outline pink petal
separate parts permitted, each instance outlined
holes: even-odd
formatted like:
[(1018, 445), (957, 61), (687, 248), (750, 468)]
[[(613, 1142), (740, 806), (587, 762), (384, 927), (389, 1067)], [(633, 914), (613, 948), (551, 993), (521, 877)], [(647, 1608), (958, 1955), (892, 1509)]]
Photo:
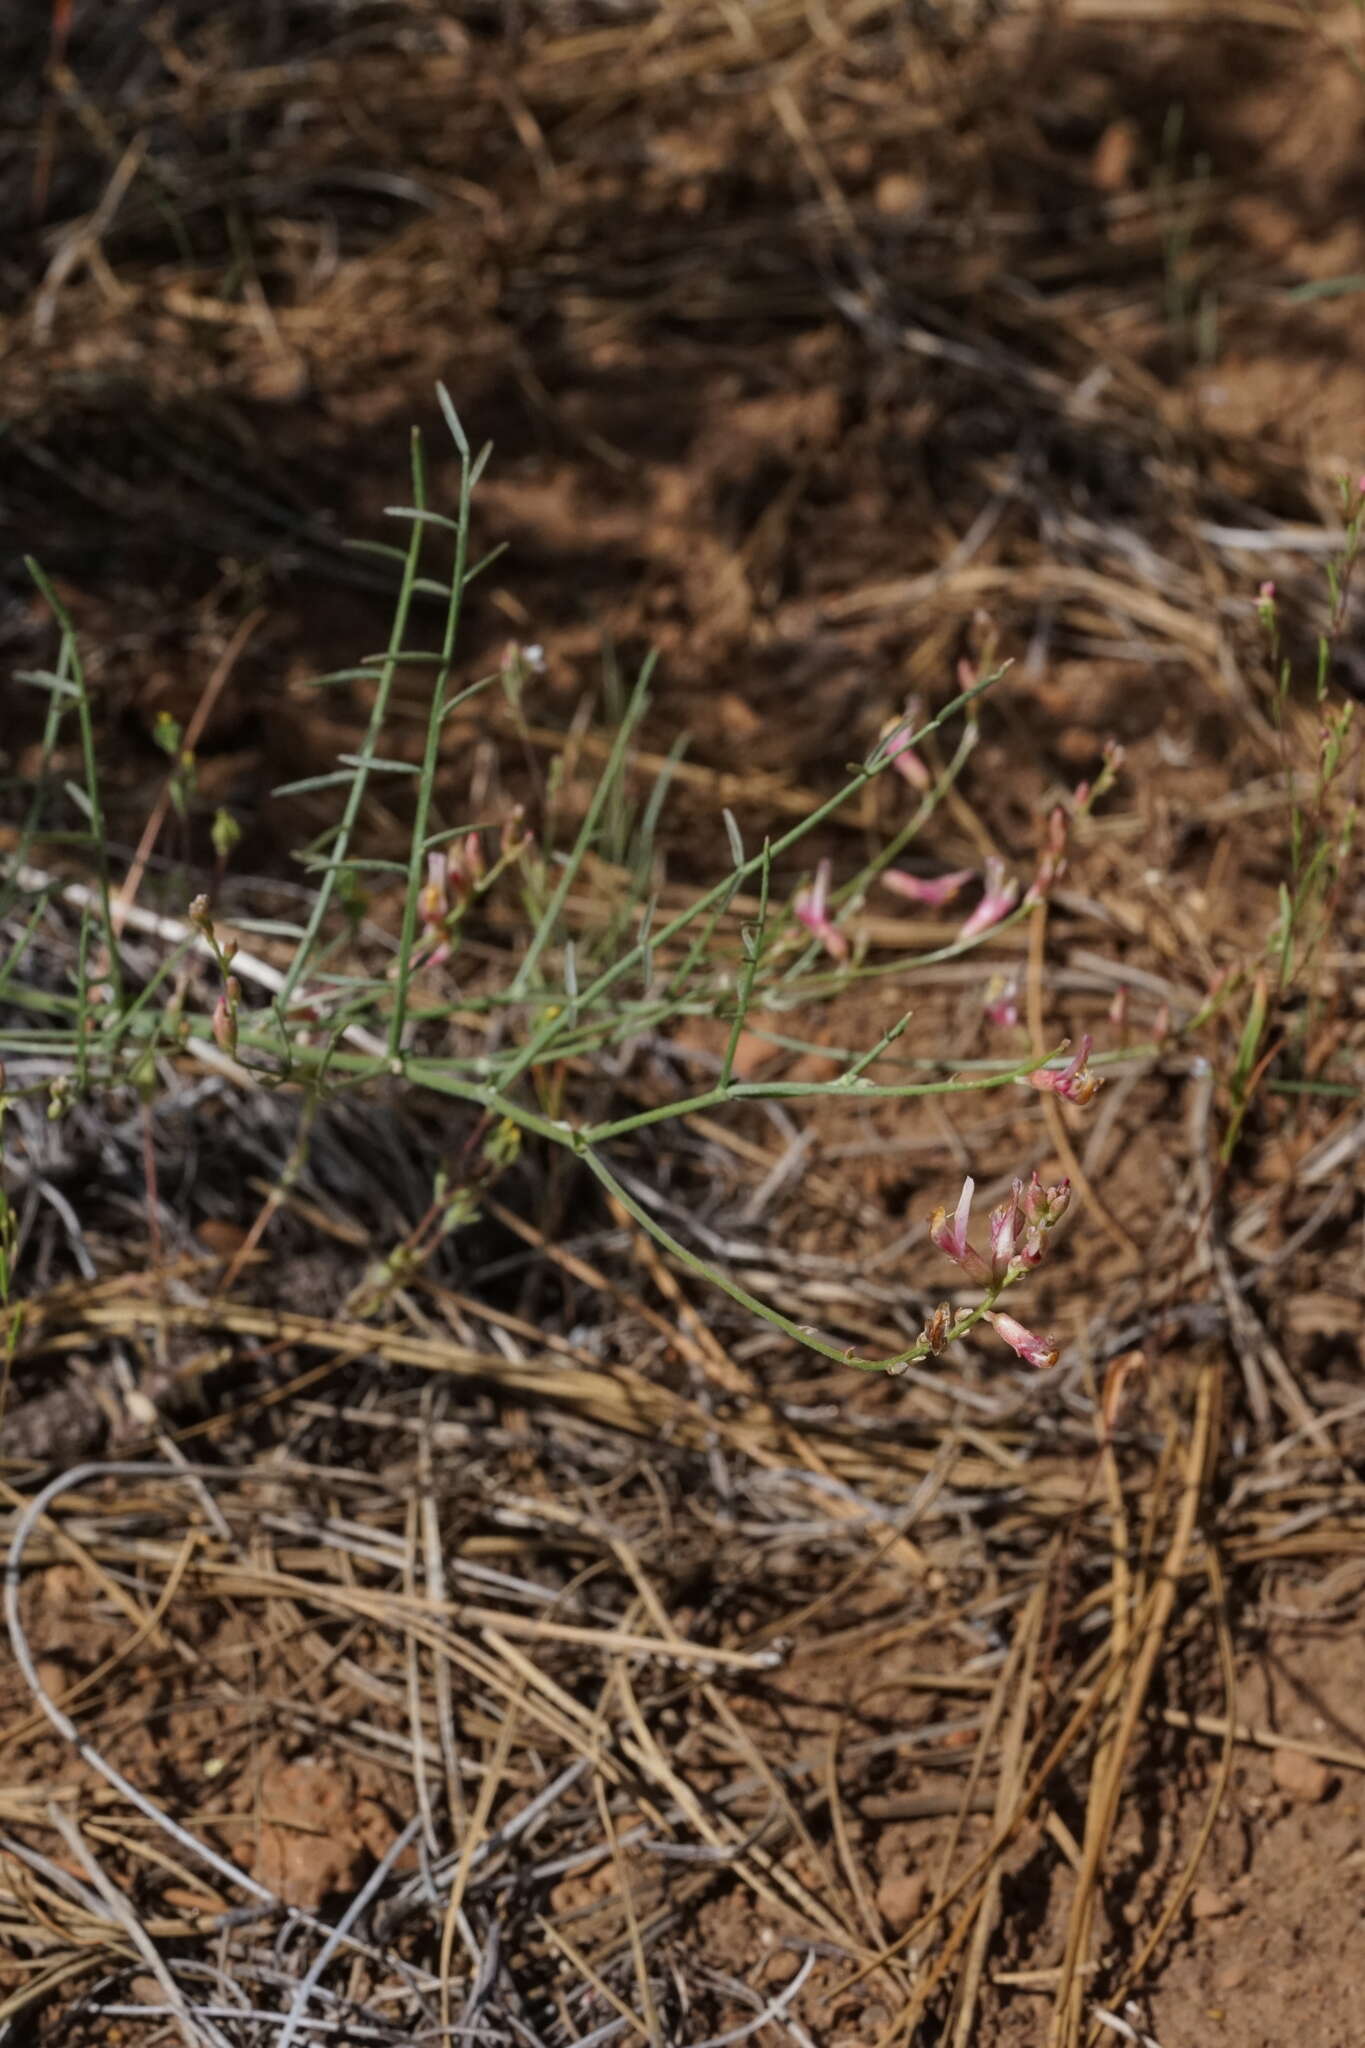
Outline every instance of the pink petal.
[(938, 907), (950, 901), (973, 876), (974, 870), (962, 870), (932, 878), (915, 877), (894, 868), (884, 872), (880, 878), (883, 884), (895, 893), (912, 902), (931, 907)]
[(1009, 1346), (1027, 1363), (1039, 1369), (1048, 1369), (1057, 1364), (1060, 1349), (1054, 1340), (1038, 1335), (1006, 1313), (989, 1311), (985, 1318)]

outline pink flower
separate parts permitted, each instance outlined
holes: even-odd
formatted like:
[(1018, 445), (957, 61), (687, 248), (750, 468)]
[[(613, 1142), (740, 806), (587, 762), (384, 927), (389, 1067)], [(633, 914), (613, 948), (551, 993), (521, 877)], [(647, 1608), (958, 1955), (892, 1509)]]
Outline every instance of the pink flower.
[(919, 700), (912, 698), (907, 703), (904, 716), (891, 722), (883, 731), (886, 757), (892, 767), (913, 787), (926, 792), (932, 785), (932, 777), (926, 764), (910, 744), (910, 734), (922, 716)]
[(1019, 979), (1017, 975), (995, 975), (989, 983), (983, 1007), (984, 1013), (989, 1023), (1003, 1029), (1016, 1027), (1019, 1020), (1018, 998), (1019, 994)]
[(472, 830), (465, 836), (463, 856), (458, 866), (464, 892), (470, 891), (478, 882), (483, 880), (487, 872), (481, 837), (477, 831)]
[(423, 926), (429, 929), (441, 926), (449, 910), (447, 857), (444, 852), (431, 852), (427, 858), (427, 880), (418, 896), (418, 910)]
[(1015, 1254), (1016, 1275), (1031, 1270), (1041, 1262), (1046, 1246), (1046, 1238), (1067, 1210), (1071, 1195), (1071, 1182), (1066, 1178), (1051, 1186), (1043, 1186), (1035, 1169), (1026, 1190), (1020, 1182), (1015, 1181), (1015, 1194), (1022, 1210), (1025, 1227), (1024, 1237)]
[[(1028, 906), (1045, 901), (1066, 874), (1070, 822), (1064, 810), (1058, 804), (1049, 816), (1047, 840), (1035, 877), (1030, 885), (1025, 901)], [(1079, 814), (1083, 814), (1089, 807), (1096, 793), (1088, 782), (1082, 782), (1075, 791), (1073, 800)]]
[(1040, 1090), (1053, 1093), (1079, 1105), (1089, 1103), (1103, 1082), (1090, 1071), (1087, 1064), (1093, 1041), (1088, 1033), (1081, 1038), (1079, 1050), (1065, 1068), (1042, 1067), (1026, 1075), (1026, 1081)]
[(969, 940), (995, 925), (1013, 908), (1018, 892), (1018, 882), (1013, 879), (1006, 880), (1003, 862), (997, 856), (989, 856), (986, 861), (983, 896), (975, 909), (964, 922), (957, 935), (958, 942)]
[(828, 859), (822, 859), (818, 864), (813, 884), (797, 892), (793, 905), (796, 917), (823, 945), (832, 958), (841, 962), (847, 958), (849, 949), (848, 938), (829, 915), (828, 904), (831, 864)]
[(880, 879), (884, 885), (909, 901), (930, 907), (939, 907), (951, 900), (973, 876), (974, 870), (961, 870), (933, 878), (916, 877), (895, 869), (884, 871)]
[(1009, 1346), (1027, 1363), (1039, 1369), (1048, 1369), (1056, 1364), (1059, 1356), (1059, 1347), (1053, 1339), (1037, 1335), (1008, 1314), (988, 1310), (985, 1318)]
[(453, 877), (457, 878), (462, 874), (457, 861), (453, 867), (443, 851), (429, 853), (427, 861), (427, 880), (418, 895), (418, 911), (421, 923), (421, 932), (412, 956), (413, 968), (443, 965), (451, 956), (449, 934), (456, 907), (451, 901), (450, 888)]
[(974, 1280), (985, 1283), (991, 1279), (990, 1269), (980, 1254), (969, 1242), (967, 1233), (975, 1187), (974, 1179), (967, 1177), (964, 1181), (954, 1216), (950, 1224), (945, 1207), (935, 1209), (928, 1233), (936, 1247), (957, 1264)]
[(1004, 1281), (1015, 1258), (1017, 1228), (1022, 1219), (1021, 1210), (1022, 1184), (1016, 1180), (1011, 1195), (990, 1212), (989, 1225), (991, 1278), (996, 1284)]

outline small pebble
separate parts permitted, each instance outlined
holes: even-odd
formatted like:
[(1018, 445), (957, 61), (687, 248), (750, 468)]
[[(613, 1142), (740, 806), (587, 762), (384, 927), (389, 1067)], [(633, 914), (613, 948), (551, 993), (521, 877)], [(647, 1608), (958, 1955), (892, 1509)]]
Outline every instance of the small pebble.
[(912, 1924), (922, 1909), (926, 1890), (926, 1881), (920, 1872), (912, 1872), (885, 1879), (879, 1887), (876, 1897), (878, 1909), (893, 1934), (901, 1933)]
[(1318, 1760), (1294, 1750), (1282, 1748), (1275, 1751), (1272, 1764), (1272, 1773), (1276, 1786), (1292, 1799), (1302, 1803), (1315, 1804), (1326, 1798), (1332, 1783), (1331, 1774), (1326, 1766)]

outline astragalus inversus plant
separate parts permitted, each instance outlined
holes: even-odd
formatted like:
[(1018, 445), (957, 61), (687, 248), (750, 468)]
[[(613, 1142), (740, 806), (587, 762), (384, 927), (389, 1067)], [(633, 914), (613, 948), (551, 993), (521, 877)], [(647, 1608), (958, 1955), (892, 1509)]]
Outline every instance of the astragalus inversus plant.
[[(440, 403), (460, 461), (458, 501), (449, 511), (430, 504), (422, 442), (412, 439), (412, 502), (391, 512), (404, 531), (390, 637), (383, 652), (318, 679), (317, 687), (356, 686), (370, 697), (363, 742), (331, 771), (284, 787), (279, 797), (332, 805), (332, 821), (297, 852), (309, 893), (297, 921), (221, 916), (211, 883), (156, 911), (138, 900), (147, 854), (118, 874), (105, 836), (94, 723), (76, 626), (37, 563), (32, 571), (61, 628), (56, 666), (24, 679), (47, 695), (46, 758), (76, 732), (84, 828), (63, 836), (96, 870), (94, 885), (64, 879), (42, 863), (51, 836), (39, 778), (5, 887), (7, 915), (23, 914), (2, 978), (9, 1014), (2, 1041), (11, 1093), (43, 1097), (54, 1120), (93, 1092), (124, 1091), (150, 1102), (173, 1067), (198, 1062), (265, 1090), (295, 1090), (305, 1105), (287, 1178), (297, 1173), (317, 1106), (343, 1093), (383, 1085), (461, 1101), (475, 1114), (476, 1139), (432, 1188), (428, 1214), (398, 1243), (378, 1250), (362, 1298), (370, 1312), (452, 1232), (470, 1223), (495, 1179), (529, 1142), (569, 1152), (658, 1246), (801, 1346), (867, 1371), (894, 1373), (934, 1356), (983, 1321), (1028, 1365), (1053, 1365), (1059, 1347), (999, 1304), (1037, 1268), (1072, 1196), (1069, 1179), (1020, 1178), (990, 1213), (984, 1249), (970, 1236), (972, 1180), (943, 1201), (929, 1228), (933, 1246), (957, 1267), (964, 1298), (942, 1304), (902, 1350), (872, 1358), (787, 1315), (685, 1244), (614, 1168), (614, 1151), (648, 1126), (711, 1116), (731, 1105), (783, 1099), (889, 1101), (1019, 1089), (1083, 1106), (1099, 1087), (1089, 1039), (1020, 1051), (1018, 979), (980, 967), (981, 1009), (1002, 1051), (962, 1060), (947, 1043), (906, 1062), (896, 1052), (912, 1011), (823, 1080), (749, 1079), (736, 1055), (753, 1016), (799, 1012), (886, 973), (970, 958), (1017, 921), (1040, 918), (1066, 868), (1070, 833), (1114, 782), (1122, 751), (1110, 746), (1093, 776), (1043, 819), (1030, 873), (1017, 877), (993, 854), (978, 872), (912, 873), (896, 864), (910, 847), (932, 859), (935, 819), (976, 743), (978, 701), (1004, 670), (963, 662), (954, 696), (930, 717), (913, 701), (888, 722), (870, 755), (848, 765), (840, 788), (778, 834), (747, 847), (729, 810), (715, 824), (726, 872), (665, 916), (657, 830), (677, 758), (665, 762), (641, 801), (631, 763), (648, 700), (651, 663), (614, 699), (614, 732), (592, 795), (571, 830), (552, 780), (532, 800), (461, 818), (445, 799), (451, 720), (487, 692), (502, 692), (519, 721), (541, 660), (538, 648), (510, 646), (494, 672), (468, 680), (460, 656), (464, 594), (487, 563), (470, 560), (471, 500), (485, 466), (443, 390)], [(591, 1116), (575, 1113), (575, 1076), (620, 1076), (640, 1043), (696, 1016), (721, 1021), (727, 1035), (710, 1084), (693, 1093)], [(883, 775), (895, 779), (901, 821), (861, 866), (835, 875), (829, 856), (795, 864), (829, 819)], [(924, 909), (966, 904), (946, 944), (878, 963), (860, 917), (874, 889)], [(25, 967), (58, 902), (79, 918), (72, 986), (61, 990)], [(431, 678), (420, 749), (405, 758), (389, 739), (395, 680), (405, 668)], [(411, 821), (405, 858), (377, 858), (362, 850), (367, 801), (379, 792)], [(467, 974), (470, 935), (494, 908), (510, 940), (499, 976)], [(568, 914), (607, 863), (618, 884), (595, 921)], [(168, 733), (171, 795), (194, 777), (193, 744)], [(441, 613), (436, 645), (414, 645), (418, 596)], [(236, 844), (232, 818), (220, 815), (213, 834), (221, 876)], [(231, 1270), (259, 1245), (274, 1208), (268, 1201)]]

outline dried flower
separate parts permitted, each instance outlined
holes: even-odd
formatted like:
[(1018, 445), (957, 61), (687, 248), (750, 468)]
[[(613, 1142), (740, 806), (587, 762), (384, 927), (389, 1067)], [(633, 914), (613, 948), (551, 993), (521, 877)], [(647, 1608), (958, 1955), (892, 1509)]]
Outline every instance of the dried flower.
[(792, 908), (798, 919), (823, 945), (832, 958), (841, 962), (848, 957), (849, 945), (847, 937), (830, 916), (828, 906), (831, 864), (827, 858), (819, 862), (812, 885), (797, 892)]
[(951, 1332), (952, 1314), (948, 1303), (944, 1302), (937, 1306), (921, 1333), (920, 1341), (925, 1344), (931, 1355), (939, 1355), (946, 1349)]
[(936, 1247), (957, 1264), (974, 1280), (984, 1284), (990, 1280), (991, 1272), (982, 1256), (969, 1242), (967, 1234), (975, 1183), (970, 1176), (964, 1180), (954, 1216), (950, 1224), (945, 1207), (935, 1209), (928, 1233)]
[(188, 909), (188, 918), (193, 927), (207, 938), (212, 939), (213, 931), (209, 900), (207, 894), (199, 894), (191, 902)]
[(1027, 1363), (1039, 1369), (1048, 1369), (1056, 1364), (1059, 1356), (1059, 1347), (1053, 1339), (1038, 1335), (1004, 1312), (987, 1311), (985, 1318), (1009, 1346)]
[(973, 876), (974, 870), (966, 869), (931, 878), (913, 876), (896, 869), (884, 871), (880, 879), (885, 886), (909, 901), (929, 907), (940, 907), (950, 901)]
[(236, 1056), (238, 1037), (237, 1009), (241, 994), (240, 982), (233, 976), (228, 976), (216, 1003), (212, 1016), (211, 1027), (214, 1040), (221, 1051), (230, 1056)]
[(1126, 1030), (1128, 1019), (1129, 993), (1127, 984), (1120, 984), (1116, 990), (1108, 1012), (1108, 1020), (1117, 1031), (1122, 1032)]
[(1102, 1085), (1102, 1080), (1091, 1072), (1087, 1064), (1094, 1040), (1087, 1034), (1082, 1037), (1079, 1050), (1064, 1068), (1044, 1067), (1034, 1070), (1025, 1077), (1028, 1083), (1041, 1090), (1053, 1093), (1079, 1105), (1087, 1104)]
[(1003, 862), (996, 856), (989, 856), (985, 864), (984, 893), (979, 903), (960, 928), (957, 937), (959, 943), (970, 939), (989, 929), (1006, 916), (1013, 907), (1018, 893), (1018, 882), (1012, 878), (1006, 879)]
[(499, 837), (499, 857), (505, 860), (517, 856), (528, 842), (529, 836), (525, 827), (525, 805), (516, 802), (503, 821)]

